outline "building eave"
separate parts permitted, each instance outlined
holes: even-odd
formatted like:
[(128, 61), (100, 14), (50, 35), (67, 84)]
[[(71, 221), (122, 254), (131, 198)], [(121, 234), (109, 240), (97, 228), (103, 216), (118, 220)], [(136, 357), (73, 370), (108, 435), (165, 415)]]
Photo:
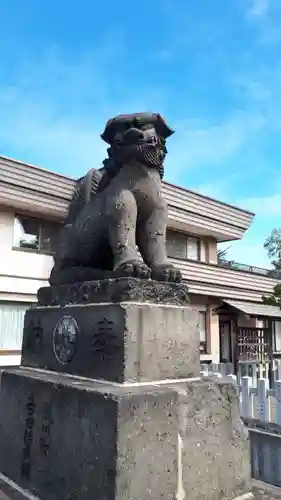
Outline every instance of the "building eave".
[[(64, 219), (68, 205), (72, 195), (75, 183), (74, 179), (16, 160), (0, 156), (0, 204), (20, 210), (26, 210), (53, 218)], [(210, 236), (220, 241), (229, 241), (243, 238), (244, 233), (251, 225), (254, 215), (250, 212), (171, 184), (163, 181), (163, 194), (168, 204), (169, 210), (169, 227), (200, 235)]]
[(213, 311), (213, 314), (224, 314), (228, 311), (232, 311), (239, 314), (244, 314), (247, 316), (255, 318), (270, 318), (281, 319), (281, 309), (276, 306), (267, 305), (262, 303), (257, 303), (244, 301), (228, 300), (223, 299), (222, 304)]

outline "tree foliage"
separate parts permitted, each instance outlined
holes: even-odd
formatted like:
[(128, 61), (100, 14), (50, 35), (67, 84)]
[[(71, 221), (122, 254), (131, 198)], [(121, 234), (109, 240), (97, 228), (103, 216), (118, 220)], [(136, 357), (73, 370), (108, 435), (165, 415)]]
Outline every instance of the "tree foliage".
[[(271, 262), (276, 271), (281, 272), (281, 229), (274, 229), (264, 243), (264, 247)], [(263, 303), (269, 305), (277, 306), (281, 308), (281, 283), (274, 286), (273, 293), (269, 296), (262, 296)], [(280, 277), (281, 280), (281, 274)]]
[(221, 248), (217, 249), (217, 257), (218, 263), (222, 262), (226, 260), (227, 253), (230, 247), (223, 249)]
[(274, 229), (266, 240), (264, 244), (264, 247), (272, 264), (276, 270), (281, 270), (281, 229)]

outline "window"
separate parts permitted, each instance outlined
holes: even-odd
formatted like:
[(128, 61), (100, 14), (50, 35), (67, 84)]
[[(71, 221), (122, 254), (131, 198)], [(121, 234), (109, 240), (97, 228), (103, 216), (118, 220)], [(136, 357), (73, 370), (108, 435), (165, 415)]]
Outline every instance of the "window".
[(206, 256), (205, 247), (201, 242), (200, 238), (193, 236), (170, 230), (168, 230), (166, 237), (167, 253), (168, 257), (181, 259), (184, 260), (188, 259), (193, 260), (206, 260)]
[(265, 328), (265, 321), (262, 319), (256, 319), (256, 327), (261, 329)]
[(33, 251), (45, 254), (50, 254), (54, 253), (54, 245), (55, 237), (60, 227), (59, 223), (18, 215), (16, 215), (14, 221), (13, 248), (22, 249), (28, 251)]
[(200, 244), (200, 259), (202, 262), (206, 262), (207, 258), (207, 250), (206, 241), (203, 239), (201, 239)]
[(188, 235), (187, 240), (187, 258), (193, 260), (200, 260), (200, 241), (198, 238), (194, 237), (189, 237)]
[(198, 326), (200, 338), (200, 353), (202, 354), (206, 354), (207, 352), (207, 312), (205, 311), (199, 311), (199, 322)]
[(180, 233), (173, 231), (167, 231), (166, 243), (167, 247), (167, 253), (169, 257), (183, 259), (187, 259), (187, 236), (181, 233)]
[(276, 320), (274, 321), (273, 322), (273, 351), (276, 352), (281, 352), (281, 321)]
[(15, 350), (21, 350), (22, 344), (22, 340), (24, 321), (24, 317), (26, 310), (30, 308), (30, 304), (26, 303), (14, 303), (2, 302), (0, 305), (0, 349)]

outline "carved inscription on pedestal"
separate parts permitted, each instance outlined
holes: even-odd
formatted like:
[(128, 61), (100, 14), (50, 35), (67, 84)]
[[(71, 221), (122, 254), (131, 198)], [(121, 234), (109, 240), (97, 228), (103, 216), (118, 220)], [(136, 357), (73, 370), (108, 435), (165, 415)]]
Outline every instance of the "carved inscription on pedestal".
[(43, 345), (43, 329), (42, 324), (40, 320), (31, 319), (27, 326), (26, 327), (24, 338), (26, 348), (31, 351), (34, 352), (38, 351), (38, 349), (42, 349)]
[(75, 354), (77, 345), (77, 338), (79, 331), (77, 323), (75, 319), (71, 316), (64, 315), (59, 321), (54, 329), (53, 334), (53, 351), (58, 361), (62, 364), (66, 364), (70, 362)]
[(21, 467), (21, 474), (23, 479), (29, 480), (31, 472), (31, 453), (33, 441), (33, 431), (35, 419), (34, 415), (36, 406), (34, 399), (34, 395), (30, 394), (27, 400), (26, 407), (25, 430), (24, 429), (23, 447)]
[(48, 456), (51, 440), (51, 428), (53, 423), (52, 412), (52, 407), (50, 403), (44, 403), (43, 407), (42, 420), (41, 432), (40, 443), (40, 449), (45, 456)]
[(116, 354), (116, 350), (122, 349), (122, 343), (119, 338), (116, 334), (114, 330), (115, 324), (105, 317), (97, 323), (94, 327), (94, 332), (92, 336), (91, 346), (93, 351), (99, 354), (103, 359), (112, 358)]

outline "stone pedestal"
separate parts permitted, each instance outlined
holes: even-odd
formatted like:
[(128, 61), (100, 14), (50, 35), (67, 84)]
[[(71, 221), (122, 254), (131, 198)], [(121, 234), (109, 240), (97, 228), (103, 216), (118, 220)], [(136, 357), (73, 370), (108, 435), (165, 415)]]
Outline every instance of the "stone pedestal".
[[(237, 393), (232, 383), (199, 378), (199, 339), (197, 313), (188, 307), (186, 287), (140, 282), (138, 286), (135, 279), (115, 282), (82, 284), (71, 290), (67, 287), (50, 287), (39, 292), (39, 307), (27, 312), (25, 320), (22, 367), (3, 372), (0, 399), (0, 472), (19, 486), (43, 500), (204, 500), (233, 500), (237, 497), (249, 498), (250, 463), (247, 436), (239, 415)], [(101, 297), (110, 289), (111, 302), (95, 303), (93, 290)], [(118, 289), (122, 300), (118, 301)]]
[(45, 500), (116, 500), (145, 500), (157, 498), (173, 500), (177, 485), (177, 434), (178, 430), (176, 392), (160, 387), (127, 387), (88, 381), (54, 373), (45, 373), (19, 368), (3, 375), (0, 413), (1, 417), (1, 435), (0, 471), (18, 484)]
[(22, 357), (22, 365), (89, 377), (96, 379), (104, 379), (120, 383), (125, 382), (148, 381), (199, 376), (198, 350), (199, 346), (198, 329), (198, 313), (188, 307), (163, 305), (150, 303), (140, 303), (123, 302), (113, 303), (66, 306), (62, 308), (54, 306), (28, 310), (25, 317)]

